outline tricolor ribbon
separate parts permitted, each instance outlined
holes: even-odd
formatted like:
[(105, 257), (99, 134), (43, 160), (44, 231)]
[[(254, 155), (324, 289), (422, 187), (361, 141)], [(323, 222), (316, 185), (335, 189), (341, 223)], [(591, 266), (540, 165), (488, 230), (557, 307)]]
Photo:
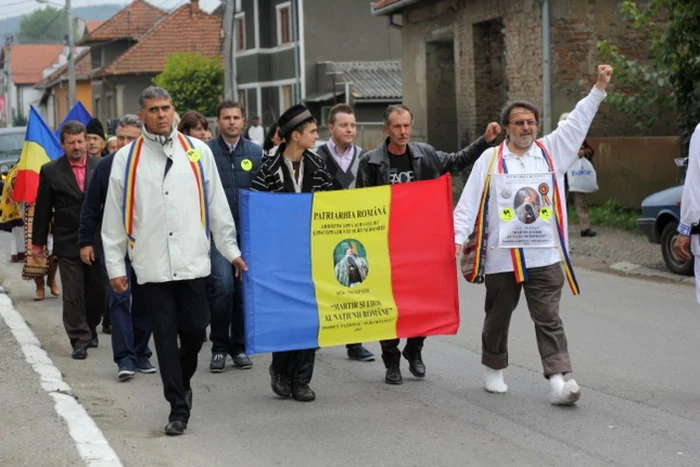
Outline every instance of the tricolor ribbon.
[(566, 240), (566, 226), (564, 222), (564, 207), (560, 197), (560, 193), (556, 174), (553, 161), (546, 147), (540, 141), (535, 141), (535, 144), (541, 149), (543, 156), (547, 162), (549, 168), (553, 175), (553, 196), (554, 200), (553, 204), (554, 208), (557, 227), (566, 277), (573, 295), (580, 295), (580, 290), (573, 268), (568, 251)]
[[(516, 281), (517, 283), (521, 283), (527, 280), (528, 276), (527, 272), (527, 268), (525, 260), (524, 250), (521, 248), (512, 248), (510, 250)], [(503, 157), (503, 150), (506, 143), (502, 143), (499, 147), (498, 154), (498, 163), (499, 173), (504, 174), (508, 174), (507, 166)]]
[[(134, 224), (135, 194), (137, 170), (144, 142), (142, 135), (130, 147), (125, 169), (125, 178), (122, 209), (122, 213), (125, 230), (131, 248), (133, 248), (135, 241), (133, 234)], [(201, 223), (208, 239), (210, 234), (208, 204), (208, 198), (204, 176), (204, 172), (199, 151), (194, 148), (190, 139), (186, 136), (178, 132), (178, 139), (187, 155), (197, 184)]]

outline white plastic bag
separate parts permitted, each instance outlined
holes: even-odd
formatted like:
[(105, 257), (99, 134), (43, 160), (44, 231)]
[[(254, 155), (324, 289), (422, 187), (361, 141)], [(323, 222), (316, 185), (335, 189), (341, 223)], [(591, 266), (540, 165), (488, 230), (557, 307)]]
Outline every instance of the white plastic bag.
[(572, 165), (567, 173), (569, 187), (569, 191), (573, 192), (590, 193), (598, 191), (597, 177), (596, 172), (591, 162), (585, 157), (579, 157)]

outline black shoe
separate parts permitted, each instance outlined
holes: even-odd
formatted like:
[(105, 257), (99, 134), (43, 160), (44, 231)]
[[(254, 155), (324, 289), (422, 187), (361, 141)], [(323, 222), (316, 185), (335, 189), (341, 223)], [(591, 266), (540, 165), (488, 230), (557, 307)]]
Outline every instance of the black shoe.
[(243, 351), (232, 356), (233, 363), (237, 368), (242, 369), (251, 369), (253, 366), (253, 362)]
[(411, 374), (418, 378), (425, 378), (426, 369), (421, 357), (421, 352), (410, 353), (405, 350), (401, 353), (409, 362), (409, 370)]
[(89, 341), (88, 348), (97, 348), (99, 344), (99, 340), (97, 336), (95, 336)]
[(213, 373), (220, 373), (225, 371), (226, 359), (227, 355), (224, 353), (213, 353), (210, 363), (210, 371)]
[(347, 354), (349, 359), (366, 362), (370, 362), (375, 360), (375, 356), (360, 344), (357, 344), (347, 348)]
[(173, 436), (182, 435), (187, 427), (187, 422), (177, 420), (168, 423), (165, 428), (165, 434), (169, 436)]
[(385, 380), (386, 384), (399, 385), (403, 383), (402, 376), (400, 370), (399, 363), (395, 364), (390, 364), (387, 368), (386, 373)]
[(82, 360), (86, 359), (88, 355), (86, 349), (81, 347), (78, 347), (73, 350), (72, 354), (72, 358), (78, 360)]
[(598, 234), (596, 232), (591, 230), (592, 229), (585, 229), (587, 230), (582, 230), (580, 234), (581, 234), (581, 237), (594, 237)]
[(295, 400), (305, 402), (309, 402), (315, 400), (316, 395), (314, 391), (309, 388), (308, 384), (293, 384), (291, 388), (292, 395)]
[(187, 389), (184, 394), (187, 405), (190, 410), (192, 409), (192, 404), (193, 394), (191, 389)]
[(102, 331), (104, 334), (108, 334), (108, 335), (112, 333), (112, 330), (111, 325), (103, 325), (102, 327)]
[(269, 369), (271, 380), (271, 387), (273, 392), (279, 396), (285, 398), (289, 398), (292, 394), (291, 384), (287, 376), (279, 373), (276, 373), (273, 369), (271, 365)]

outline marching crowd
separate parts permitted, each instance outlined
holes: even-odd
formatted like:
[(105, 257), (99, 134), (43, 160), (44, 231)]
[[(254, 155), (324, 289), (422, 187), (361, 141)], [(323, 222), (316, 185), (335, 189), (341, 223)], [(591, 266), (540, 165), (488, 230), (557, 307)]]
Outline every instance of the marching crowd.
[[(95, 118), (86, 126), (70, 120), (59, 129), (64, 155), (42, 166), (36, 204), (22, 207), (28, 249), (23, 275), (37, 282), (36, 300), (44, 299), (44, 284), (63, 299), (63, 319), (74, 359), (86, 359), (89, 348), (99, 346), (97, 326), (110, 333), (118, 381), (128, 380), (138, 373), (160, 373), (166, 398), (171, 408), (165, 433), (172, 436), (185, 432), (193, 401), (191, 381), (197, 367), (197, 356), (208, 337), (211, 342), (210, 372), (225, 372), (229, 356), (236, 368), (249, 369), (254, 365), (245, 350), (241, 276), (248, 270), (240, 249), (238, 190), (291, 193), (351, 189), (434, 179), (447, 173), (471, 168), (471, 173), (455, 210), (455, 251), (464, 266), (475, 256), (466, 254), (471, 241), (482, 239), (480, 267), (472, 280), (486, 285), (485, 319), (482, 336), (482, 362), (486, 369), (484, 382), (487, 392), (506, 393), (504, 370), (508, 365), (508, 330), (511, 316), (524, 290), (553, 404), (570, 405), (578, 400), (582, 391), (574, 380), (564, 378), (572, 369), (558, 304), (566, 277), (575, 294), (578, 289), (567, 253), (564, 174), (581, 153), (584, 140), (610, 81), (613, 68), (600, 64), (595, 85), (551, 134), (538, 139), (539, 108), (526, 100), (507, 103), (498, 122), (489, 123), (483, 135), (458, 153), (445, 153), (427, 144), (410, 142), (413, 114), (404, 105), (390, 105), (382, 117), (387, 140), (369, 152), (355, 144), (356, 123), (352, 108), (342, 103), (333, 107), (329, 116), (330, 141), (314, 151), (319, 136), (316, 119), (305, 106), (296, 104), (284, 112), (266, 134), (258, 119), (245, 131), (245, 110), (238, 102), (222, 101), (216, 110), (217, 137), (212, 138), (206, 117), (188, 110), (178, 120), (168, 91), (152, 86), (140, 93), (138, 115), (123, 115), (119, 121), (114, 139), (105, 140), (104, 130)], [(554, 203), (560, 236), (556, 248), (498, 249), (499, 217), (494, 196), (489, 199), (491, 176), (495, 174), (553, 174)], [(272, 391), (281, 397), (310, 402), (316, 397), (311, 387), (316, 348), (273, 353), (269, 369)], [(422, 379), (427, 372), (422, 356), (425, 337), (413, 336), (400, 351), (398, 339), (381, 341), (386, 384), (402, 384), (401, 355), (407, 360), (410, 373)], [(371, 362), (375, 357), (360, 343), (346, 345), (348, 358)], [(159, 367), (150, 364), (152, 335)], [(10, 206), (12, 178), (2, 198)], [(55, 282), (56, 264), (61, 275), (63, 290)], [(496, 138), (504, 132), (506, 140), (495, 146)]]

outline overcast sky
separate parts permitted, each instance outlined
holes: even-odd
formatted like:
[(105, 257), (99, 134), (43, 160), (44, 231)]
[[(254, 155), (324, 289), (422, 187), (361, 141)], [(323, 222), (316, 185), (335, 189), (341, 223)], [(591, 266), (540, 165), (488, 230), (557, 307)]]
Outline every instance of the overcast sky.
[[(43, 5), (35, 0), (0, 0), (0, 19), (15, 16), (19, 16), (29, 13), (34, 10), (43, 8)], [(130, 2), (127, 0), (72, 0), (72, 7), (89, 6), (94, 6), (104, 4), (118, 4), (125, 5)], [(167, 11), (173, 10), (179, 6), (189, 2), (189, 0), (147, 0), (151, 3)], [(220, 0), (200, 0), (200, 7), (209, 13), (220, 4)], [(63, 7), (65, 4), (64, 0), (46, 0), (46, 4), (56, 7)]]

